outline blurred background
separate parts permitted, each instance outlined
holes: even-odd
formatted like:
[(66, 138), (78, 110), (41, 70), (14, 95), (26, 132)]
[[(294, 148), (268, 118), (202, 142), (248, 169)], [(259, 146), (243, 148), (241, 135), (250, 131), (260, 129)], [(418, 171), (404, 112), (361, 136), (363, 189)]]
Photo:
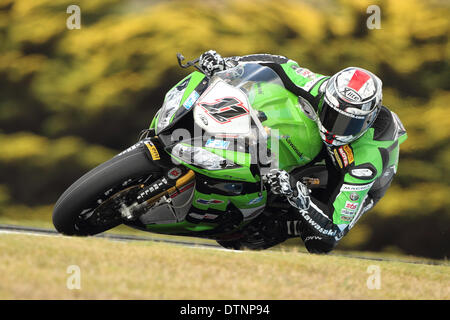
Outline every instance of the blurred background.
[[(323, 74), (332, 74), (346, 66), (360, 66), (377, 74), (384, 82), (384, 104), (399, 115), (407, 130), (409, 138), (401, 147), (399, 170), (392, 186), (374, 210), (365, 215), (337, 247), (344, 250), (378, 251), (434, 258), (448, 258), (450, 251), (450, 194), (448, 167), (450, 163), (450, 122), (447, 105), (450, 95), (449, 35), (450, 5), (448, 1), (402, 0), (380, 1), (353, 0), (267, 1), (260, 0), (188, 1), (87, 0), (82, 1), (34, 0), (0, 0), (0, 223), (21, 222), (51, 226), (52, 206), (61, 193), (82, 174), (135, 142), (141, 129), (148, 127), (153, 116), (162, 103), (166, 91), (191, 71), (178, 68), (176, 53), (181, 52), (188, 59), (196, 58), (204, 51), (214, 49), (224, 56), (269, 53), (287, 56), (313, 71)], [(66, 12), (68, 5), (78, 5), (81, 10), (81, 28), (70, 30), (65, 23), (71, 14)], [(366, 23), (371, 14), (365, 11), (371, 5), (377, 5), (381, 10), (380, 29), (369, 29)]]

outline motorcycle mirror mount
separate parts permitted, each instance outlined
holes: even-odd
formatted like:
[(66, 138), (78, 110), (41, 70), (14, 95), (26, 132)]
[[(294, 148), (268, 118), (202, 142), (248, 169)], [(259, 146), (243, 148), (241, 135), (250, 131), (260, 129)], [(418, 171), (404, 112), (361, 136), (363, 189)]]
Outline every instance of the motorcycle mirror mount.
[(183, 60), (185, 60), (185, 58), (181, 53), (177, 53), (177, 60), (180, 67), (184, 68), (188, 68), (192, 66), (199, 70), (200, 72), (204, 73), (202, 69), (198, 66), (196, 64), (199, 60), (199, 58), (189, 61), (185, 64), (182, 63)]

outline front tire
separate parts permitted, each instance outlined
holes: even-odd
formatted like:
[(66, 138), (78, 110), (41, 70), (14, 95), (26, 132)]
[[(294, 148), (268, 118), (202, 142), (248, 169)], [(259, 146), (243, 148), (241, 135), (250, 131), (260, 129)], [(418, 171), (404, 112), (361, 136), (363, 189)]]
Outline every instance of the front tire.
[(147, 151), (142, 143), (138, 143), (136, 148), (120, 154), (96, 167), (84, 175), (71, 185), (60, 197), (55, 205), (53, 213), (53, 223), (57, 231), (66, 235), (73, 235), (84, 236), (97, 234), (113, 228), (122, 223), (121, 219), (116, 219), (102, 225), (88, 223), (88, 219), (83, 220), (81, 214), (89, 210), (93, 211), (99, 204), (108, 199), (113, 194), (104, 194), (109, 190), (114, 190), (114, 193), (122, 190), (141, 180), (153, 175), (158, 176), (162, 175), (161, 169), (150, 160)]

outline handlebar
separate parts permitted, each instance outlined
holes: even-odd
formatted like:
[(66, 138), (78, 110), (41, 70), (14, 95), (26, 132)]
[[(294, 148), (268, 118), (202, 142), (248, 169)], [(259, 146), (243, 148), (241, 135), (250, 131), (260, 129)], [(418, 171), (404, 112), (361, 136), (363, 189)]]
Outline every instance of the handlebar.
[(186, 59), (185, 58), (181, 53), (177, 53), (177, 60), (180, 67), (184, 68), (188, 68), (192, 66), (194, 67), (201, 72), (204, 73), (198, 65), (195, 64), (201, 59), (197, 58), (196, 59), (186, 62), (188, 63), (184, 64), (181, 62)]

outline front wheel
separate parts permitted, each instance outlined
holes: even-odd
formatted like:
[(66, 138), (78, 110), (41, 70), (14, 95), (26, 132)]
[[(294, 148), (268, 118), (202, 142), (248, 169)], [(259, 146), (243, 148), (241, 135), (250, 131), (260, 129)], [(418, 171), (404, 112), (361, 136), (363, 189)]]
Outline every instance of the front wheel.
[(118, 210), (101, 211), (99, 214), (95, 209), (104, 203), (114, 195), (124, 190), (140, 184), (149, 179), (154, 180), (162, 174), (161, 169), (152, 162), (149, 158), (145, 147), (142, 143), (138, 143), (134, 149), (120, 154), (93, 169), (84, 175), (69, 187), (60, 197), (55, 205), (53, 213), (53, 223), (57, 231), (66, 235), (73, 235), (84, 236), (97, 234), (118, 226), (122, 223), (122, 219)]

